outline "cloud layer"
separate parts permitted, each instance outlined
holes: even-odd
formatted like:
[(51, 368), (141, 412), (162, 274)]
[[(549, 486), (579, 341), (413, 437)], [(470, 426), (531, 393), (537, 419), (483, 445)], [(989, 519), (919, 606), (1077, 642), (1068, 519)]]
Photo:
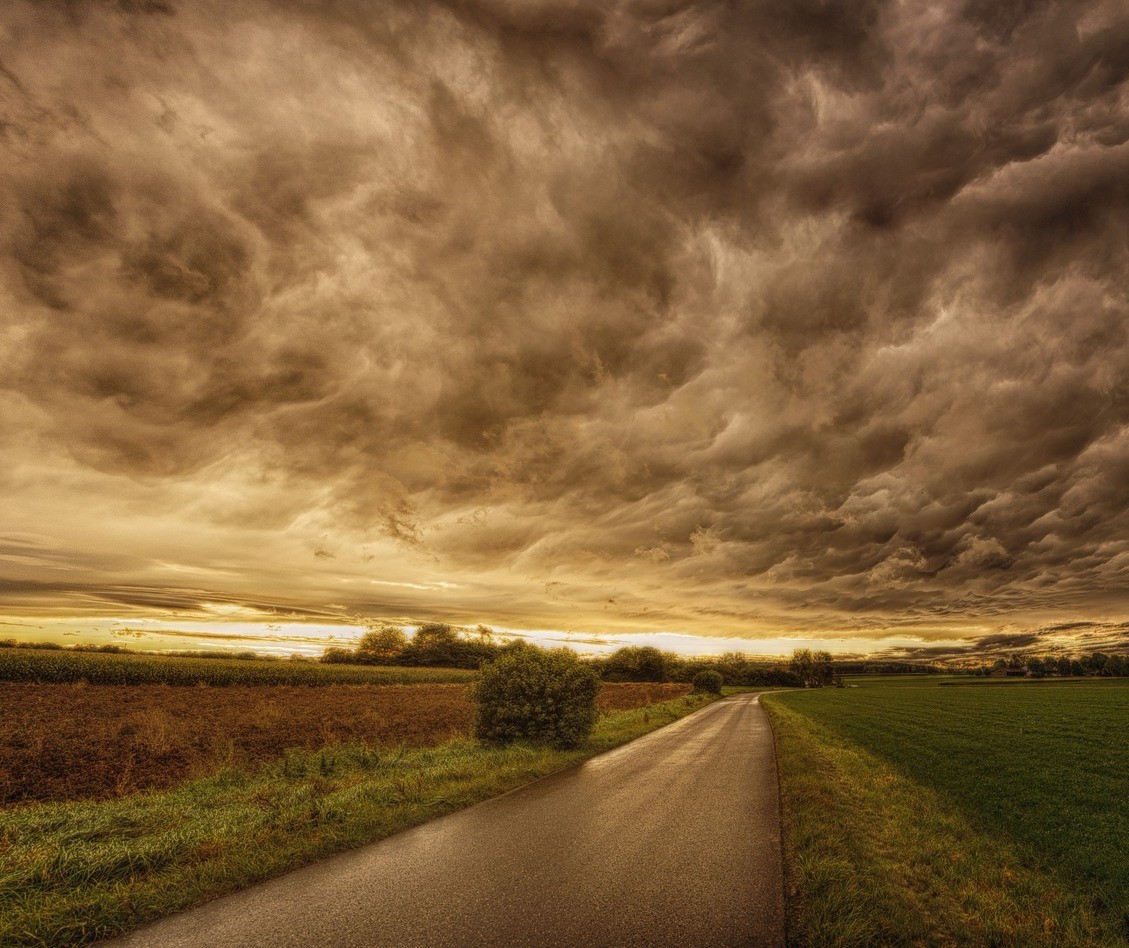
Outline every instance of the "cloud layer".
[(722, 3), (493, 0), (411, 3), (14, 2), (0, 13), (0, 325), (4, 594), (9, 614), (199, 613), (229, 608), (318, 619), (362, 613), (576, 630), (653, 629), (741, 636), (810, 629), (867, 636), (898, 628), (948, 638), (1071, 618), (1106, 622), (1126, 615), (1129, 554), (1129, 14), (1118, 0), (897, 4), (867, 0)]

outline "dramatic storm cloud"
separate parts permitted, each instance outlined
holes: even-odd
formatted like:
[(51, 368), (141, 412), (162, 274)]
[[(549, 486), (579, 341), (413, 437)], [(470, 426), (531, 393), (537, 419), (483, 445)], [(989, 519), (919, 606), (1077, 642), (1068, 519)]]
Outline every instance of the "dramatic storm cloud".
[(288, 618), (333, 624), (357, 615), (591, 632), (669, 631), (718, 637), (845, 636), (864, 644), (891, 633), (957, 641), (1074, 621), (1116, 623), (1129, 612), (1129, 19), (1122, 1), (975, 0), (908, 5), (877, 0), (708, 2), (486, 0), (440, 3), (9, 0), (0, 13), (0, 492), (0, 588), (8, 617)]

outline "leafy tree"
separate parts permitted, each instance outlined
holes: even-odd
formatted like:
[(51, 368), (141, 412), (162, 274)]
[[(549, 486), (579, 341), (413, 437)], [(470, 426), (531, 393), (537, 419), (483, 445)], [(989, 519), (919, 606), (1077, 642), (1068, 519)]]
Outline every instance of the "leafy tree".
[(629, 646), (617, 650), (603, 662), (603, 676), (605, 680), (617, 682), (661, 682), (666, 680), (666, 664), (663, 654), (656, 648), (649, 646)]
[(825, 651), (813, 651), (809, 649), (796, 649), (793, 653), (791, 664), (791, 671), (802, 682), (804, 687), (823, 687), (832, 684), (834, 679), (834, 669), (831, 654)]
[(474, 636), (469, 638), (447, 624), (435, 623), (426, 623), (419, 626), (409, 642), (403, 649), (399, 658), (399, 664), (409, 666), (475, 668), (499, 655), (506, 647), (493, 644), (489, 637), (483, 634), (485, 627), (479, 627)]
[(505, 744), (524, 739), (561, 748), (576, 747), (585, 740), (595, 725), (597, 714), (595, 702), (600, 686), (599, 678), (591, 667), (580, 662), (575, 653), (568, 650), (547, 650), (525, 646), (510, 649), (494, 661), (483, 666), (481, 676), (472, 689), (477, 704), (474, 722), (474, 734), (482, 741)]
[(794, 649), (791, 661), (791, 670), (802, 682), (805, 687), (810, 687), (814, 672), (814, 658), (811, 649)]
[(1108, 663), (1108, 656), (1100, 652), (1094, 652), (1084, 658), (1083, 663), (1090, 674), (1095, 675), (1104, 675), (1106, 672), (1106, 667)]
[(694, 659), (690, 659), (669, 651), (660, 652), (663, 661), (665, 681), (690, 681), (697, 670)]
[(401, 654), (401, 661), (404, 665), (463, 667), (465, 663), (457, 633), (448, 624), (434, 623), (426, 623), (419, 626)]
[(718, 656), (702, 657), (685, 659), (664, 654), (667, 680), (691, 683), (697, 673), (704, 671), (717, 671), (726, 685), (785, 687), (802, 686), (802, 681), (785, 666), (774, 662), (752, 659), (738, 652), (731, 652)]
[(328, 647), (319, 658), (320, 663), (335, 664), (349, 664), (355, 662), (354, 653), (351, 651), (343, 648), (335, 647)]
[(832, 655), (826, 651), (817, 651), (813, 653), (814, 669), (814, 687), (823, 687), (832, 685), (834, 678), (834, 669)]
[(399, 658), (407, 643), (407, 637), (402, 628), (390, 625), (383, 625), (370, 629), (363, 634), (357, 644), (358, 657), (362, 660), (376, 664), (392, 664)]
[(741, 685), (752, 684), (750, 677), (755, 675), (757, 670), (755, 665), (744, 655), (738, 652), (727, 652), (714, 659), (711, 664), (722, 676), (726, 683), (734, 685)]

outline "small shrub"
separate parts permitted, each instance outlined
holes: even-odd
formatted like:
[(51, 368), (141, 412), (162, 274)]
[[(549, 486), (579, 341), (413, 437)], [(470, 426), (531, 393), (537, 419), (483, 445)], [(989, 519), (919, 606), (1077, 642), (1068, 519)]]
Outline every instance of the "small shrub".
[(700, 672), (694, 676), (692, 683), (694, 692), (701, 693), (720, 695), (722, 691), (723, 679), (720, 673), (708, 670)]
[(481, 675), (472, 692), (477, 703), (474, 725), (475, 736), (484, 741), (506, 744), (520, 739), (526, 739), (560, 748), (577, 747), (590, 734), (597, 718), (596, 699), (600, 686), (599, 679), (593, 670), (580, 662), (575, 654), (566, 650), (549, 651), (532, 648), (519, 648), (511, 651), (483, 667)]

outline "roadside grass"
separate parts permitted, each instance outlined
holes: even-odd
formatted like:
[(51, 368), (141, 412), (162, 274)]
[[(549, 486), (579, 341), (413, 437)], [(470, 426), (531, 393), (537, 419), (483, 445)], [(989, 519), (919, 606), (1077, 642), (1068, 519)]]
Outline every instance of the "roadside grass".
[(157, 918), (495, 796), (630, 741), (711, 703), (708, 697), (695, 695), (603, 716), (587, 743), (575, 751), (560, 751), (522, 745), (496, 749), (463, 739), (432, 748), (380, 752), (361, 745), (338, 745), (318, 751), (294, 751), (256, 771), (229, 770), (161, 792), (145, 793), (108, 801), (34, 805), (0, 812), (0, 945), (74, 944), (114, 936)]
[(772, 694), (762, 700), (771, 715), (777, 746), (784, 825), (789, 944), (800, 945), (1125, 945), (1129, 939), (1129, 801), (1125, 793), (1129, 751), (1120, 729), (1129, 717), (1129, 688), (1068, 686), (1061, 689), (960, 689), (898, 686)]

